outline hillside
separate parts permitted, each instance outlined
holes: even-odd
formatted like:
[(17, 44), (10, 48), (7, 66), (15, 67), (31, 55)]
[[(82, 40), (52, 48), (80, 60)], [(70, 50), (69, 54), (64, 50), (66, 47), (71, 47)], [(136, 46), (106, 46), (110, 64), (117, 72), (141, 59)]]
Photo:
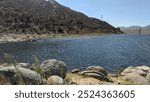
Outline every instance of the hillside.
[(1, 33), (5, 32), (18, 34), (23, 33), (34, 34), (32, 33), (41, 34), (50, 34), (65, 33), (69, 34), (84, 33), (121, 33), (120, 29), (117, 29), (104, 21), (102, 21), (98, 19), (89, 17), (83, 14), (84, 13), (77, 12), (56, 2), (55, 0), (7, 0), (0, 0), (0, 33)]
[(136, 26), (124, 27), (120, 27), (123, 32), (127, 34), (139, 34), (139, 28), (141, 30), (141, 34), (150, 34), (150, 25), (148, 25), (143, 27), (141, 26)]

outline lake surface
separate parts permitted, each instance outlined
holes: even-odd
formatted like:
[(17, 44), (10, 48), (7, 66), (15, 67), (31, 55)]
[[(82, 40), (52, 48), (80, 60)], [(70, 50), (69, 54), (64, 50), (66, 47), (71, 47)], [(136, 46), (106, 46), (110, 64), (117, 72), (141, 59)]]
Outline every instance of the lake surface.
[(34, 61), (35, 56), (38, 57), (38, 58), (41, 62), (47, 59), (56, 59), (64, 61), (67, 65), (70, 70), (74, 68), (79, 68), (83, 69), (89, 66), (93, 65), (97, 65), (101, 66), (105, 68), (110, 72), (114, 72), (123, 68), (125, 68), (129, 66), (136, 66), (145, 65), (150, 66), (150, 36), (148, 35), (110, 35), (106, 36), (99, 36), (89, 37), (73, 38), (45, 39), (34, 42), (29, 41), (16, 43), (10, 43), (0, 44), (0, 63), (7, 62), (4, 58), (4, 53), (8, 53), (14, 55), (16, 60), (19, 62), (28, 62), (33, 63)]

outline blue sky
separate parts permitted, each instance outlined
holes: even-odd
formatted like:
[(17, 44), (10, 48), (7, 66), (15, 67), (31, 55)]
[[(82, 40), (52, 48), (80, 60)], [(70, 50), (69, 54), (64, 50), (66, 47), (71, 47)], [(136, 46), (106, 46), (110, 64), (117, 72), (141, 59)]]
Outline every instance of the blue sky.
[(114, 26), (125, 26), (138, 25), (142, 26), (149, 25), (150, 23), (150, 0), (55, 0), (58, 2), (74, 10), (79, 11), (91, 17), (95, 17), (101, 19), (101, 15), (103, 15), (103, 19), (108, 22)]

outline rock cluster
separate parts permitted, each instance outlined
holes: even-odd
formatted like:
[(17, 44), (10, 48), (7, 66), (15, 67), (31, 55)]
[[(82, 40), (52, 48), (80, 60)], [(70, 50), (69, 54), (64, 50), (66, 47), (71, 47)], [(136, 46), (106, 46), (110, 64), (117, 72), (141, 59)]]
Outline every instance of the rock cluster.
[(87, 70), (81, 71), (78, 69), (73, 69), (70, 74), (69, 72), (66, 77), (66, 79), (69, 83), (75, 85), (73, 84), (80, 85), (94, 85), (109, 84), (114, 84), (109, 80), (107, 71), (103, 68), (99, 66), (90, 66), (85, 69)]
[(10, 66), (12, 67), (4, 67), (0, 69), (0, 75), (2, 75), (9, 79), (10, 79), (10, 83), (15, 84), (39, 84), (37, 85), (41, 84), (45, 84), (46, 80), (45, 79), (41, 77), (41, 75), (34, 71), (20, 67)]
[(7, 85), (5, 84), (18, 85), (22, 84), (29, 85), (100, 85), (104, 84), (105, 85), (128, 84), (133, 85), (131, 84), (138, 85), (150, 85), (150, 67), (144, 66), (132, 67), (124, 68), (126, 69), (119, 74), (108, 74), (106, 70), (103, 68), (99, 66), (90, 66), (85, 69), (87, 70), (81, 71), (79, 70), (81, 69), (74, 69), (70, 72), (68, 72), (66, 64), (62, 61), (61, 61), (54, 59), (44, 61), (38, 68), (43, 72), (41, 73), (32, 67), (33, 66), (28, 63), (19, 63), (16, 65), (9, 65), (5, 63), (5, 64), (0, 65), (0, 84), (2, 84)]
[(55, 59), (49, 59), (51, 60), (47, 60), (42, 63), (40, 68), (43, 72), (44, 75), (33, 70), (30, 69), (34, 69), (32, 67), (29, 63), (18, 63), (15, 67), (14, 65), (12, 66), (7, 65), (5, 66), (0, 66), (0, 85), (1, 83), (1, 79), (2, 77), (6, 79), (4, 80), (9, 80), (9, 83), (15, 85), (13, 84), (17, 84), (38, 85), (44, 84), (53, 85), (57, 85), (55, 84), (60, 85), (65, 84), (64, 78), (66, 77), (67, 72), (67, 68), (65, 63), (61, 61), (59, 61)]

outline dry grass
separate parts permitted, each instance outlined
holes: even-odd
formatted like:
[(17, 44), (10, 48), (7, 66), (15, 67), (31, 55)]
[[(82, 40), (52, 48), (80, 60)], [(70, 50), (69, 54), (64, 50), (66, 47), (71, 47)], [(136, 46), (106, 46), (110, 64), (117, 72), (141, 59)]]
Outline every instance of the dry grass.
[(110, 80), (114, 82), (113, 83), (117, 84), (118, 85), (132, 85), (134, 84), (130, 82), (122, 79), (122, 76), (117, 76), (119, 77), (109, 77)]
[(5, 78), (6, 77), (0, 76), (0, 85), (11, 85), (10, 80)]
[(67, 73), (67, 75), (65, 79), (67, 82), (71, 82), (78, 85), (132, 85), (134, 84), (130, 82), (122, 79), (122, 76), (114, 77), (109, 77), (110, 82), (103, 81), (90, 77), (86, 77), (82, 75), (77, 74)]

